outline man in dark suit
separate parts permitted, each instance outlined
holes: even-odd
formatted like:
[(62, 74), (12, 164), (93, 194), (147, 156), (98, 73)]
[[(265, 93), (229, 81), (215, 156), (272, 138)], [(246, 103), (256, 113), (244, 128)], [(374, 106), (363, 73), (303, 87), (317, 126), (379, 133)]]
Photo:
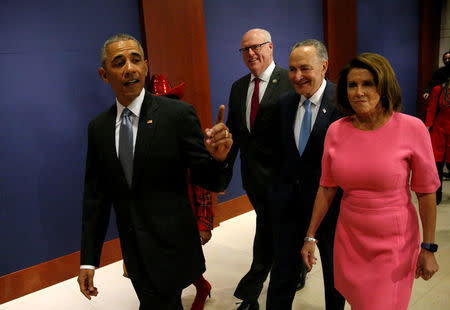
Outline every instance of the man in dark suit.
[[(334, 107), (334, 85), (324, 78), (328, 67), (328, 56), (325, 46), (317, 40), (307, 40), (298, 43), (292, 48), (289, 59), (289, 78), (296, 91), (284, 95), (279, 101), (280, 114), (279, 123), (273, 125), (281, 140), (279, 160), (283, 165), (278, 181), (271, 189), (271, 199), (274, 205), (273, 211), (274, 229), (274, 261), (268, 293), (266, 310), (291, 310), (299, 273), (303, 267), (301, 253), (300, 253), (311, 217), (314, 202), (321, 174), (321, 162), (326, 131), (331, 123), (343, 116)], [(335, 229), (339, 208), (339, 199), (335, 199), (316, 236), (320, 252), (325, 288), (326, 309), (344, 309), (345, 300), (334, 287), (333, 266), (333, 246)]]
[(231, 148), (232, 140), (227, 128), (221, 121), (222, 115), (213, 129), (207, 129), (205, 142), (195, 110), (188, 103), (149, 94), (144, 88), (145, 79), (148, 73), (148, 66), (140, 43), (130, 35), (118, 34), (106, 41), (102, 49), (102, 66), (99, 73), (104, 82), (110, 84), (116, 96), (116, 104), (90, 122), (88, 130), (88, 142), (82, 224), (81, 265), (78, 280), (81, 292), (89, 299), (98, 294), (94, 284), (94, 266), (99, 266), (101, 250), (109, 220), (110, 208), (114, 205), (123, 257), (130, 277), (140, 302), (140, 310), (181, 310), (181, 290), (192, 283), (205, 271), (204, 260), (195, 218), (190, 205), (186, 180), (189, 167), (192, 182), (213, 191), (222, 191), (228, 182), (223, 161)]
[(250, 310), (259, 309), (258, 299), (264, 283), (271, 268), (273, 259), (271, 222), (268, 205), (267, 187), (271, 182), (278, 163), (274, 161), (276, 150), (272, 120), (277, 117), (276, 102), (280, 95), (293, 89), (289, 82), (287, 70), (275, 64), (273, 60), (273, 45), (270, 33), (262, 29), (250, 29), (242, 38), (240, 51), (243, 57), (244, 62), (251, 72), (233, 83), (229, 99), (229, 113), (227, 121), (227, 125), (233, 134), (234, 143), (226, 161), (232, 166), (240, 149), (241, 169), (243, 186), (256, 213), (256, 230), (253, 247), (253, 259), (250, 270), (240, 281), (233, 295), (243, 301), (238, 309)]

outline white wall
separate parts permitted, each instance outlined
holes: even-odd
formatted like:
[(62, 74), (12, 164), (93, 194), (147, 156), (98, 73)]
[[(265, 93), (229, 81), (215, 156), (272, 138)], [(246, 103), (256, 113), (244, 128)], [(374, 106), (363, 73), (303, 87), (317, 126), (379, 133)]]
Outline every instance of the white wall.
[(450, 50), (450, 0), (444, 0), (443, 3), (442, 11), (441, 16), (441, 27), (440, 38), (439, 61), (439, 67), (443, 66), (442, 58), (443, 54), (444, 53), (449, 50)]

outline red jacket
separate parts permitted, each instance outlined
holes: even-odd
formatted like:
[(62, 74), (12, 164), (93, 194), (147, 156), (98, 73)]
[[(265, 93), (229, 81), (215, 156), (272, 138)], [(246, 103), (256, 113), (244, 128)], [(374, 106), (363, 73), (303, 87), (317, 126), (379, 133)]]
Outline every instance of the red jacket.
[(189, 176), (188, 177), (188, 186), (189, 196), (191, 201), (191, 205), (195, 216), (196, 216), (198, 229), (201, 231), (208, 231), (213, 229), (213, 224), (214, 212), (212, 206), (211, 192), (203, 188), (196, 185), (190, 183)]

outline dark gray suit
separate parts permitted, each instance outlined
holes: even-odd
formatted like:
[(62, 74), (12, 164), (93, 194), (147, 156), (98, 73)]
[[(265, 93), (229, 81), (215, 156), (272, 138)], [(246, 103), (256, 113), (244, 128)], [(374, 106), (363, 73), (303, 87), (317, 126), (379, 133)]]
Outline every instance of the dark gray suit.
[[(278, 129), (280, 144), (279, 161), (284, 164), (276, 183), (271, 187), (270, 194), (273, 205), (272, 212), (274, 224), (274, 264), (272, 269), (267, 301), (267, 310), (290, 310), (292, 305), (299, 274), (303, 265), (300, 251), (310, 222), (314, 203), (321, 175), (321, 162), (326, 132), (331, 123), (344, 116), (335, 109), (334, 100), (335, 86), (328, 80), (317, 116), (303, 154), (300, 156), (295, 140), (293, 128), (300, 99), (300, 95), (294, 92), (284, 95), (279, 101), (280, 114), (279, 121), (276, 125)], [(345, 299), (334, 289), (333, 264), (333, 242), (341, 194), (339, 190), (337, 195), (319, 228), (315, 237), (319, 241), (318, 246), (320, 251), (325, 287), (325, 294), (327, 310), (334, 309), (344, 309)]]
[[(204, 259), (199, 239), (199, 234), (190, 203), (187, 187), (187, 170), (190, 169), (192, 182), (213, 191), (223, 190), (228, 182), (224, 173), (223, 164), (217, 162), (211, 158), (204, 145), (203, 136), (197, 116), (193, 107), (187, 103), (158, 96), (154, 96), (146, 92), (140, 113), (134, 156), (133, 178), (131, 189), (127, 183), (115, 147), (115, 126), (117, 110), (115, 105), (89, 123), (88, 142), (82, 226), (81, 264), (98, 266), (103, 242), (107, 228), (111, 207), (115, 210), (122, 252), (128, 273), (142, 302), (140, 291), (164, 295), (177, 295), (185, 287), (194, 282), (205, 270)], [(149, 305), (154, 309), (167, 309), (162, 306)]]
[(259, 106), (252, 132), (248, 130), (246, 123), (246, 101), (251, 75), (249, 74), (236, 81), (232, 86), (229, 101), (229, 110), (227, 125), (233, 135), (234, 143), (226, 161), (232, 166), (240, 149), (241, 170), (243, 186), (257, 214), (256, 230), (253, 249), (253, 260), (250, 271), (241, 280), (234, 294), (238, 298), (249, 301), (256, 301), (258, 298), (271, 267), (273, 259), (273, 252), (271, 243), (272, 234), (267, 193), (268, 185), (272, 182), (274, 174), (277, 170), (278, 164), (275, 160), (277, 147), (277, 142), (273, 128), (273, 120), (278, 117), (277, 102), (280, 95), (293, 89), (288, 78), (288, 71), (276, 65)]

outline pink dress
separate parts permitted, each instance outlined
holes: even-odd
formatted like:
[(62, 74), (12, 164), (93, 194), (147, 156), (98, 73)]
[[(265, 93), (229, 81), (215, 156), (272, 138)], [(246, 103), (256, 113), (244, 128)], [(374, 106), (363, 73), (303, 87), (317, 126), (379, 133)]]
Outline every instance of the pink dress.
[(347, 300), (351, 305), (353, 310), (400, 310), (407, 309), (411, 293), (420, 245), (418, 217), (410, 196), (410, 186), (413, 191), (423, 193), (435, 192), (439, 185), (439, 179), (435, 165), (429, 133), (423, 123), (418, 118), (395, 112), (385, 125), (375, 131), (363, 131), (353, 127), (350, 116), (333, 123), (328, 129), (322, 163), (322, 175), (320, 184), (327, 187), (340, 186), (344, 192), (335, 235), (334, 254), (335, 287)]

